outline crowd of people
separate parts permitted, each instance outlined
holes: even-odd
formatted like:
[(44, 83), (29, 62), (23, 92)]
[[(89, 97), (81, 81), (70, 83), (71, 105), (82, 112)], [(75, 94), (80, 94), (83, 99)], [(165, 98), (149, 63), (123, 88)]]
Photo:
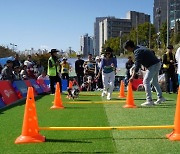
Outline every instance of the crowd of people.
[[(97, 56), (96, 58), (93, 58), (92, 54), (88, 54), (88, 59), (86, 60), (81, 59), (81, 55), (77, 55), (77, 59), (75, 62), (75, 71), (77, 78), (76, 78), (78, 85), (82, 91), (93, 91), (97, 89), (102, 89), (103, 87), (102, 82), (102, 78), (97, 78), (97, 74), (99, 73), (100, 69), (100, 67), (101, 57)], [(53, 86), (56, 82), (60, 82), (61, 84), (61, 79), (65, 79), (67, 80), (67, 84), (68, 86), (70, 81), (69, 74), (72, 68), (71, 67), (67, 59), (68, 58), (63, 57), (61, 63), (58, 59), (58, 55), (57, 54), (58, 50), (54, 49), (52, 49), (50, 53), (51, 55), (48, 61), (48, 69), (47, 73), (50, 79), (51, 91), (53, 94), (54, 92), (54, 86)]]
[[(116, 71), (117, 63), (116, 57), (113, 54), (113, 50), (110, 48), (106, 48), (104, 51), (104, 56), (100, 57), (100, 56), (95, 57), (95, 58), (90, 54), (88, 55), (88, 59), (86, 60), (81, 59), (81, 55), (77, 55), (77, 59), (75, 62), (75, 74), (76, 72), (78, 86), (81, 91), (86, 91), (103, 90), (102, 96), (103, 96), (107, 95), (107, 99), (111, 100), (111, 95), (114, 88), (114, 84)], [(61, 84), (61, 79), (65, 79), (67, 80), (67, 84), (69, 87), (70, 83), (71, 83), (76, 80), (76, 79), (71, 80), (70, 78), (69, 80), (69, 74), (71, 69), (70, 65), (67, 60), (68, 59), (64, 57), (61, 63), (58, 59), (58, 55), (57, 54), (58, 50), (54, 49), (52, 49), (50, 53), (51, 55), (48, 61), (48, 69), (47, 73), (50, 79), (51, 94), (52, 93), (53, 95), (55, 91), (54, 86), (56, 82), (60, 82)], [(76, 86), (77, 88), (77, 83)]]
[[(158, 80), (158, 74), (164, 74), (165, 83), (166, 87), (166, 92), (170, 94), (172, 93), (177, 93), (178, 86), (178, 82), (180, 83), (180, 64), (180, 47), (174, 55), (173, 51), (174, 47), (170, 44), (167, 48), (167, 52), (163, 55), (162, 59), (158, 59), (153, 51), (142, 46), (135, 46), (133, 41), (127, 41), (124, 46), (125, 49), (134, 53), (134, 59), (129, 55), (128, 60), (125, 66), (126, 68), (126, 72), (125, 85), (126, 85), (135, 78), (142, 78), (146, 94), (146, 102), (141, 106), (146, 106), (154, 104), (159, 104), (165, 100), (162, 94), (162, 89), (159, 85)], [(12, 82), (16, 80), (38, 79), (45, 80), (50, 80), (51, 93), (54, 94), (55, 92), (55, 83), (60, 82), (61, 86), (61, 79), (67, 79), (67, 86), (69, 86), (69, 82), (73, 82), (72, 81), (69, 76), (70, 70), (71, 72), (71, 67), (66, 57), (63, 57), (61, 61), (60, 60), (57, 53), (59, 50), (53, 49), (49, 52), (51, 56), (48, 60), (47, 72), (44, 68), (39, 61), (35, 62), (32, 59), (31, 55), (27, 55), (27, 60), (23, 61), (23, 62), (19, 60), (19, 56), (20, 55), (16, 54), (13, 61), (9, 60), (8, 59), (4, 67), (0, 66), (0, 80), (8, 80)], [(117, 64), (117, 59), (113, 54), (113, 50), (108, 47), (104, 49), (104, 54), (101, 56), (94, 57), (90, 53), (87, 60), (82, 60), (81, 55), (77, 55), (77, 59), (75, 62), (75, 71), (77, 78), (73, 80), (77, 80), (76, 87), (78, 86), (81, 91), (87, 91), (102, 90), (102, 97), (107, 96), (107, 99), (110, 100), (114, 86)], [(152, 102), (152, 87), (154, 87), (157, 93), (157, 98), (158, 98), (156, 102)], [(138, 73), (142, 71), (144, 73)]]
[(28, 55), (26, 60), (23, 62), (19, 60), (19, 56), (17, 53), (14, 58), (14, 60), (7, 60), (6, 64), (4, 66), (0, 66), (0, 80), (8, 80), (12, 82), (18, 80), (36, 79), (40, 78), (43, 79), (47, 79), (46, 72), (40, 62), (34, 62), (31, 57), (31, 55)]

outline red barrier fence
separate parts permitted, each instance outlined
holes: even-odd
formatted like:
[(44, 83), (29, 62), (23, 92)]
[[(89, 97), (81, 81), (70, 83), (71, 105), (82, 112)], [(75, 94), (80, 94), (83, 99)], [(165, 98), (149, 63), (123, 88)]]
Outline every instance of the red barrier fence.
[[(40, 94), (42, 94), (42, 92), (47, 93), (50, 91), (50, 88), (48, 88), (48, 84), (47, 86), (44, 81), (38, 82), (34, 81), (33, 85), (31, 84), (33, 83), (28, 80), (25, 80), (15, 81), (12, 83), (9, 81), (5, 80), (1, 80), (0, 83), (0, 99), (1, 105), (0, 103), (0, 108), (5, 107), (7, 105), (13, 104), (15, 102), (20, 99), (24, 97), (27, 92), (27, 87), (34, 87), (35, 95)], [(41, 89), (37, 89), (41, 91), (41, 93), (37, 93), (39, 92), (36, 89), (36, 87), (42, 88)], [(44, 88), (42, 87), (46, 87), (46, 89)], [(35, 85), (36, 84), (38, 85)]]

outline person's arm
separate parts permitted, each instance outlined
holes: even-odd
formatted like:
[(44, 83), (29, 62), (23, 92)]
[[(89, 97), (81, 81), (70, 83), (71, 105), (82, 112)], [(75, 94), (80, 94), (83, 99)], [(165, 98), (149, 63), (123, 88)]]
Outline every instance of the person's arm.
[(175, 57), (176, 61), (178, 61), (179, 63), (180, 59), (180, 48), (178, 48), (176, 52)]
[(100, 64), (100, 68), (97, 76), (96, 75), (97, 80), (100, 76), (102, 72), (102, 68), (104, 67), (104, 60), (102, 59)]
[(77, 75), (78, 69), (78, 65), (76, 60), (75, 65), (75, 71)]
[(141, 60), (142, 62), (141, 58), (142, 60), (142, 55), (139, 54), (141, 53), (135, 53), (135, 61), (134, 65), (135, 63), (135, 67), (132, 71), (132, 74), (129, 80), (131, 83), (132, 81), (139, 70), (141, 66)]
[(111, 66), (115, 72), (116, 75), (117, 62), (117, 59), (115, 58), (113, 58), (113, 62), (112, 62)]
[(125, 65), (126, 69), (130, 69), (129, 66), (128, 62), (127, 61)]

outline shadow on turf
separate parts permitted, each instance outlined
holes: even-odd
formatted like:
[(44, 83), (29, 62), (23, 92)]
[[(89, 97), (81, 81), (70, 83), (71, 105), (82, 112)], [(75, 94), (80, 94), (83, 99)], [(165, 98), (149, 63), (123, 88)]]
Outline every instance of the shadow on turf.
[[(26, 100), (26, 98), (22, 98), (24, 99), (21, 99), (17, 101), (12, 104), (8, 105), (3, 108), (0, 109), (0, 114), (3, 114), (4, 111), (8, 110), (17, 106), (20, 106), (25, 104)], [(35, 97), (35, 100), (41, 99), (44, 95), (39, 95)]]
[[(103, 108), (101, 107), (96, 107), (98, 106), (92, 107), (93, 106), (80, 107), (77, 106), (73, 107), (67, 107), (67, 106), (64, 108), (69, 109), (81, 109), (94, 108)], [(77, 104), (78, 104), (78, 103), (77, 102)]]
[(149, 108), (147, 109), (151, 108), (153, 109), (156, 108), (173, 108), (177, 105), (173, 104), (172, 105), (168, 104), (163, 104), (165, 105), (162, 104), (160, 105), (156, 105), (147, 107), (139, 106), (137, 107), (140, 108)]
[(46, 139), (46, 142), (57, 142), (70, 143), (91, 143), (93, 142), (87, 141), (74, 140), (68, 139)]

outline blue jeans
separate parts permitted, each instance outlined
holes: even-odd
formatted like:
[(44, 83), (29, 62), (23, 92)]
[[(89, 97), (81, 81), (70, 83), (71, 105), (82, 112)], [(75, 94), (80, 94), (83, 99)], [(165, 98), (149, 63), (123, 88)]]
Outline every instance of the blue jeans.
[(180, 87), (180, 74), (178, 74), (178, 83)]
[(145, 88), (146, 96), (146, 100), (148, 101), (152, 101), (151, 85), (152, 84), (155, 88), (157, 95), (158, 99), (162, 97), (162, 91), (158, 82), (158, 78), (159, 72), (161, 65), (160, 61), (159, 63), (153, 65), (148, 68), (147, 69), (146, 73), (144, 77), (143, 82)]

